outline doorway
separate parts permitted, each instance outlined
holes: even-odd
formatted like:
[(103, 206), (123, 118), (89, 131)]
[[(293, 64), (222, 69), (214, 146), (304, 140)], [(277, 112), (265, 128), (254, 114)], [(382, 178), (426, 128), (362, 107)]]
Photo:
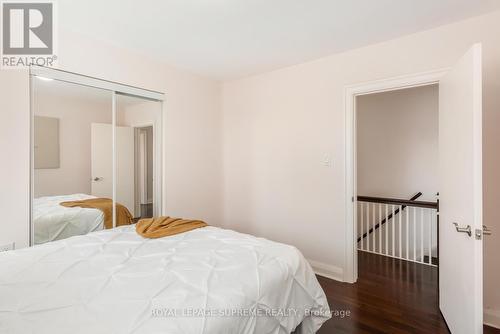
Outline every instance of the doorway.
[(153, 217), (153, 200), (154, 150), (154, 130), (153, 126), (147, 126), (143, 127), (134, 127), (134, 138), (135, 152), (134, 152), (136, 168), (135, 169), (135, 212), (137, 212), (139, 218), (148, 218)]
[(439, 84), (439, 167), (438, 175), (439, 197), (439, 251), (439, 309), (452, 333), (483, 333), (483, 270), (482, 266), (483, 236), (491, 232), (483, 225), (482, 214), (482, 57), (481, 44), (475, 44), (449, 69), (402, 77), (347, 87), (345, 91), (346, 125), (346, 197), (351, 200), (346, 203), (346, 251), (344, 280), (353, 283), (358, 279), (357, 262), (357, 242), (358, 202), (356, 140), (356, 105), (358, 96), (434, 84)]
[[(358, 195), (363, 195), (358, 193), (357, 180), (357, 149), (356, 151), (357, 140), (356, 113), (358, 97), (387, 92), (392, 92), (401, 90), (435, 85), (439, 85), (439, 81), (448, 71), (444, 69), (410, 76), (374, 81), (374, 82), (346, 87), (345, 92), (346, 128), (346, 197), (351, 199), (346, 205), (346, 251), (344, 281), (352, 283), (356, 282), (358, 278), (358, 234), (357, 227), (359, 218), (358, 215)], [(387, 216), (393, 212), (388, 212)], [(378, 217), (378, 211), (375, 216)]]
[(437, 241), (437, 210), (439, 143), (438, 133), (439, 111), (438, 85), (435, 84), (363, 95), (356, 97), (356, 123), (357, 217), (357, 250), (431, 266), (438, 266)]

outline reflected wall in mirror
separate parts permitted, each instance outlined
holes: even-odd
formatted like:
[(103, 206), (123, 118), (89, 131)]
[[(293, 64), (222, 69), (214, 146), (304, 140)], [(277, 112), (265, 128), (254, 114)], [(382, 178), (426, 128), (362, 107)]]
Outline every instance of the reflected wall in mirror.
[(155, 197), (155, 187), (157, 159), (156, 148), (161, 112), (161, 102), (149, 100), (138, 97), (116, 94), (116, 139), (115, 143), (116, 155), (116, 200), (125, 206), (132, 213), (135, 222), (142, 218), (152, 217), (159, 214), (158, 201)]
[(34, 132), (34, 169), (51, 169), (60, 168), (60, 154), (59, 150), (60, 146), (59, 141), (59, 120), (58, 118), (42, 116), (34, 116), (34, 125), (35, 123)]
[(112, 92), (66, 82), (32, 77), (33, 145), (33, 193), (32, 214), (33, 244), (39, 244), (95, 231), (104, 228), (104, 212), (98, 209), (79, 206), (63, 206), (62, 203), (74, 204), (78, 201), (101, 197), (112, 198), (112, 136), (96, 138), (96, 134), (100, 128), (112, 126)]

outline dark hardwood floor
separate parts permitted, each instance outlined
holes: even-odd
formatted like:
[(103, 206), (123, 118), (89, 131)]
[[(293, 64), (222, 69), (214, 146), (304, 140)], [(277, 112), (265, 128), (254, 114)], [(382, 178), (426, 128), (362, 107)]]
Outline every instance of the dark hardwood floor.
[[(331, 310), (343, 310), (351, 312), (349, 316), (341, 317), (334, 317), (325, 323), (317, 334), (342, 333), (388, 333), (392, 334), (401, 333), (449, 333), (438, 307), (437, 298), (437, 268), (359, 251), (358, 260), (358, 281), (354, 284), (342, 283), (319, 276), (318, 279), (326, 294)], [(485, 333), (498, 334), (500, 330), (485, 327)]]
[(500, 333), (500, 329), (495, 328), (487, 326), (484, 326), (484, 329), (483, 334), (498, 334)]

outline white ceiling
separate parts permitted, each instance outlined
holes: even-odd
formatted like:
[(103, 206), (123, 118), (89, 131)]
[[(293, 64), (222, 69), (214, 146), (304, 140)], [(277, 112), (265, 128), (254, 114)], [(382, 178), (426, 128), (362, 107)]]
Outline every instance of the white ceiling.
[(231, 79), (283, 67), (354, 48), (394, 38), (484, 13), (500, 8), (500, 0), (155, 0), (59, 0), (58, 4), (59, 22), (61, 28), (92, 36), (119, 46), (134, 49), (195, 73), (219, 79)]

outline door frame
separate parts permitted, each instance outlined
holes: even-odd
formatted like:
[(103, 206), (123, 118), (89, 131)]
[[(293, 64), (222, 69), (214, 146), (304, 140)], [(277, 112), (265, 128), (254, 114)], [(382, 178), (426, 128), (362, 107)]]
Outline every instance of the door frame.
[[(161, 204), (154, 200), (160, 194), (156, 194), (159, 190), (157, 186), (156, 181), (160, 174), (160, 170), (161, 166), (160, 161), (157, 161), (161, 153), (161, 137), (158, 137), (157, 130), (159, 127), (158, 121), (150, 121), (152, 122), (139, 123), (135, 123), (130, 126), (134, 129), (134, 156), (136, 155), (138, 147), (137, 146), (138, 144), (136, 136), (137, 135), (137, 131), (143, 128), (151, 127), (153, 132), (153, 187), (152, 191), (153, 195), (153, 215), (161, 215), (160, 208)], [(135, 167), (137, 170), (137, 164), (138, 162), (135, 156)], [(134, 186), (137, 188), (137, 185)], [(137, 192), (135, 195), (137, 196)], [(137, 200), (135, 204), (137, 204)]]
[(344, 282), (355, 283), (358, 277), (357, 254), (357, 212), (356, 208), (357, 202), (357, 170), (356, 147), (356, 97), (363, 95), (399, 90), (437, 84), (439, 84), (440, 79), (449, 71), (449, 67), (436, 70), (378, 80), (345, 86), (344, 91), (345, 131), (345, 208), (345, 253), (343, 279)]

